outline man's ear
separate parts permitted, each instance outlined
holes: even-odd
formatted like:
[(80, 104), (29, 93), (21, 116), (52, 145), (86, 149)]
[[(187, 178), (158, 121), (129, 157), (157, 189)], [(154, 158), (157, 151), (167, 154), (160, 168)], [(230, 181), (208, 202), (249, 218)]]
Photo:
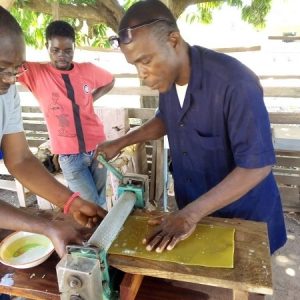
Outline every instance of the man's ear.
[(49, 47), (48, 40), (45, 44), (46, 49), (48, 50), (48, 45)]
[(175, 32), (171, 32), (169, 35), (168, 39), (174, 49), (177, 47), (180, 41), (181, 37), (179, 32), (173, 31)]

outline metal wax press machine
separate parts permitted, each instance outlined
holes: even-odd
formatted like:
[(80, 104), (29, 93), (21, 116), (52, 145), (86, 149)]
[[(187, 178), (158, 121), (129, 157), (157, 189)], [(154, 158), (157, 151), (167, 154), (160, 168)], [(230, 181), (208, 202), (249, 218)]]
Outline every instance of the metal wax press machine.
[(134, 206), (141, 208), (145, 207), (145, 198), (148, 191), (148, 175), (131, 174), (126, 176), (122, 174), (110, 164), (100, 155), (97, 159), (120, 180), (120, 184), (118, 188), (118, 199), (101, 223), (87, 242), (83, 246), (71, 245), (67, 246), (67, 253), (60, 261), (56, 267), (59, 289), (61, 296), (61, 300), (113, 300), (118, 299), (118, 285), (120, 281), (118, 277), (120, 273), (118, 270), (111, 268), (108, 264), (107, 256), (108, 250), (115, 239)]

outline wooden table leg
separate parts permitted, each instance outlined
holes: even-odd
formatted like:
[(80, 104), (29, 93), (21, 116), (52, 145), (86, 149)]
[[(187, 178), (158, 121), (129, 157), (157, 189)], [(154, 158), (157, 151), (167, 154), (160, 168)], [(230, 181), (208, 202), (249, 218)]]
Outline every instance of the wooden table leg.
[(233, 290), (233, 300), (248, 300), (249, 293), (246, 291), (237, 290)]
[(140, 287), (144, 276), (143, 275), (126, 273), (121, 283), (120, 288), (120, 300), (134, 300), (138, 291)]

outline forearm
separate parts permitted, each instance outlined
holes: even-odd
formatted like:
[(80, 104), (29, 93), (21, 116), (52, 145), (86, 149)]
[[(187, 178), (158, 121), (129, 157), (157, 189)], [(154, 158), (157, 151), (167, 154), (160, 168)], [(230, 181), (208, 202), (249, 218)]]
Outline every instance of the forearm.
[(44, 167), (37, 158), (32, 155), (27, 155), (22, 161), (16, 162), (7, 166), (11, 174), (21, 182), (23, 186), (24, 186), (32, 192), (48, 200), (54, 204), (62, 208), (69, 197), (72, 193), (69, 189), (57, 181)]
[(240, 198), (248, 192), (254, 187), (258, 184), (269, 174), (271, 170), (271, 166), (267, 166), (263, 168), (253, 169), (246, 169), (237, 167), (217, 185), (206, 193), (190, 204), (184, 208), (195, 222), (199, 221), (204, 217), (232, 203)]
[(0, 228), (5, 229), (17, 231), (25, 231), (43, 234), (46, 232), (49, 227), (49, 221), (43, 218), (36, 216), (34, 218), (30, 215), (10, 205), (3, 201), (0, 201)]
[(147, 141), (151, 140), (155, 140), (165, 135), (166, 131), (165, 126), (163, 122), (160, 118), (154, 117), (147, 122), (139, 128), (131, 132), (120, 138), (119, 137), (118, 143), (120, 146), (120, 148), (123, 148), (129, 145), (130, 145)]
[(113, 88), (115, 81), (115, 79), (113, 79), (111, 83), (105, 86), (99, 88), (93, 91), (92, 96), (93, 94), (93, 100), (94, 102), (101, 97), (106, 94)]

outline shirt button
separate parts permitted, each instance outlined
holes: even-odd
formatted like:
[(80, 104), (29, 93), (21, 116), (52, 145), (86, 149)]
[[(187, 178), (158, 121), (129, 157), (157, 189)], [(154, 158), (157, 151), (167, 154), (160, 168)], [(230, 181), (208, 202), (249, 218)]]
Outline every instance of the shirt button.
[(187, 152), (186, 151), (182, 151), (182, 153), (185, 157), (187, 154)]
[(191, 178), (186, 178), (186, 182), (190, 183), (192, 181)]
[(180, 124), (180, 127), (184, 127), (184, 123), (182, 121)]

